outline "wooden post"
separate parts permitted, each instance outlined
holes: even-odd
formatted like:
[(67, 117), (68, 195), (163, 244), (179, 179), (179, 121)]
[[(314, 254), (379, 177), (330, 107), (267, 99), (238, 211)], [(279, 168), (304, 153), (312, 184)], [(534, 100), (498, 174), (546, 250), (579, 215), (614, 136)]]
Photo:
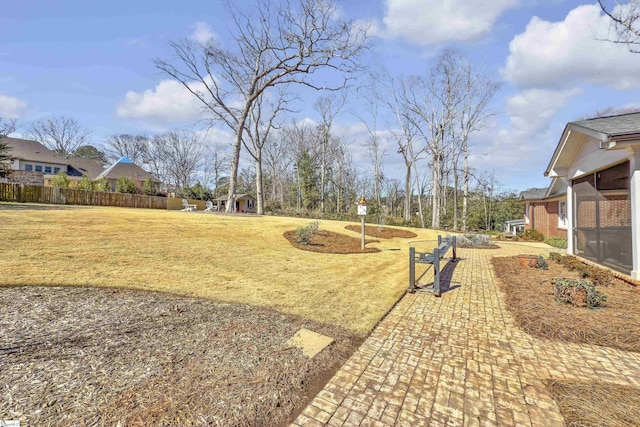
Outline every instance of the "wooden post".
[(365, 217), (363, 216), (361, 216), (361, 248), (364, 252), (365, 246)]
[(434, 257), (433, 259), (434, 275), (434, 296), (439, 297), (441, 296), (440, 283), (440, 257), (439, 248), (435, 248), (433, 253)]

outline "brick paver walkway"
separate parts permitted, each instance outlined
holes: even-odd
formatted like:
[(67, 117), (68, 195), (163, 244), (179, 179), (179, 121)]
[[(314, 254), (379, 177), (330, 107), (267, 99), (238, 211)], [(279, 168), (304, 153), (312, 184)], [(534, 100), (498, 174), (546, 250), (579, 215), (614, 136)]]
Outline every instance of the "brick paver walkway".
[[(640, 355), (608, 348), (586, 345), (566, 344), (535, 339), (518, 328), (508, 312), (489, 263), (492, 256), (512, 255), (523, 252), (522, 246), (504, 244), (501, 250), (459, 250), (460, 260), (457, 264), (451, 280), (452, 288), (439, 299), (425, 293), (407, 294), (376, 328), (369, 337), (294, 422), (296, 426), (335, 426), (455, 426), (459, 425), (540, 426), (563, 425), (563, 418), (543, 382), (549, 379), (591, 379), (629, 385), (640, 386)], [(546, 252), (541, 247), (524, 252)]]

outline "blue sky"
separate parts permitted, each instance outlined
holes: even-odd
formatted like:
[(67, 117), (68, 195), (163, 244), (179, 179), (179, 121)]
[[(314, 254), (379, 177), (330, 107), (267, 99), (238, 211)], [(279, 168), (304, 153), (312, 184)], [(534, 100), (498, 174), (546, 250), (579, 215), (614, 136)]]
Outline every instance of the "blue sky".
[[(543, 172), (566, 123), (607, 107), (640, 106), (640, 54), (629, 53), (625, 47), (597, 40), (605, 38), (610, 25), (595, 3), (555, 0), (399, 0), (369, 1), (354, 0), (339, 2), (345, 17), (370, 22), (374, 29), (373, 48), (366, 62), (383, 64), (395, 75), (424, 74), (441, 51), (449, 47), (459, 48), (504, 84), (490, 108), (497, 113), (483, 131), (474, 136), (472, 164), (476, 169), (493, 171), (504, 188), (516, 190), (548, 184)], [(153, 58), (169, 58), (168, 41), (185, 37), (226, 39), (228, 30), (222, 6), (215, 0), (182, 2), (148, 1), (113, 1), (107, 2), (26, 0), (5, 5), (0, 20), (0, 117), (17, 118), (21, 124), (53, 115), (71, 116), (92, 132), (92, 143), (98, 145), (111, 133), (151, 133), (173, 128), (193, 127), (201, 113), (186, 92), (153, 67)], [(336, 130), (352, 141), (351, 147), (360, 167), (367, 169), (362, 143), (363, 127), (347, 107), (338, 119)], [(384, 164), (386, 176), (402, 177), (402, 165), (394, 147), (389, 142)], [(220, 130), (210, 138), (224, 142), (229, 134)], [(298, 115), (316, 119), (313, 110), (304, 110)], [(310, 94), (307, 104), (312, 105), (317, 94)], [(357, 105), (359, 100), (350, 94), (351, 105)]]

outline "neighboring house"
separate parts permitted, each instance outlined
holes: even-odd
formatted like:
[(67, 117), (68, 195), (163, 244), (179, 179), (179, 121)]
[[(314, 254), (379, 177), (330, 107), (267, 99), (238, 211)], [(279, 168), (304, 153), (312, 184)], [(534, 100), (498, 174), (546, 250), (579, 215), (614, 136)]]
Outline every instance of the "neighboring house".
[[(236, 204), (234, 212), (247, 213), (256, 213), (256, 199), (252, 196), (248, 194), (241, 194), (236, 196)], [(213, 202), (218, 208), (221, 211), (225, 210), (228, 196), (222, 196), (217, 198), (213, 199)]]
[(142, 186), (144, 181), (150, 178), (158, 192), (160, 189), (160, 180), (134, 163), (126, 157), (123, 157), (107, 168), (95, 178), (97, 180), (105, 178), (109, 181), (113, 192), (114, 190), (115, 192), (117, 180), (122, 177), (133, 179), (140, 186)]
[(514, 219), (516, 220), (511, 220), (505, 221), (505, 232), (515, 235), (523, 233), (525, 228), (525, 223), (524, 219)]
[(22, 171), (27, 173), (19, 174), (15, 174), (23, 177), (34, 176), (43, 176), (40, 180), (42, 184), (51, 179), (61, 170), (71, 176), (76, 175), (81, 175), (74, 171), (70, 166), (67, 159), (56, 154), (37, 141), (26, 140), (17, 138), (5, 137), (4, 140), (10, 148), (9, 154), (12, 158), (10, 165), (10, 169), (17, 171)]
[(122, 158), (107, 169), (98, 161), (76, 157), (67, 158), (60, 156), (37, 141), (6, 137), (4, 139), (10, 148), (9, 152), (12, 160), (9, 167), (13, 170), (11, 180), (30, 185), (50, 185), (53, 178), (61, 171), (70, 177), (73, 186), (75, 181), (81, 180), (83, 176), (87, 176), (94, 181), (103, 177), (108, 179), (114, 191), (115, 183), (119, 177), (125, 176), (141, 183), (149, 177), (153, 182), (156, 190), (160, 190), (160, 181), (155, 177), (130, 161), (126, 158)]
[(640, 112), (573, 122), (567, 124), (545, 172), (546, 176), (563, 179), (567, 182), (568, 253), (573, 254), (631, 276), (635, 279), (640, 279)]
[(548, 188), (534, 188), (521, 192), (520, 197), (524, 204), (524, 229), (534, 229), (540, 232), (546, 237), (567, 237), (568, 222), (567, 213), (566, 191), (567, 185), (560, 179), (554, 179)]

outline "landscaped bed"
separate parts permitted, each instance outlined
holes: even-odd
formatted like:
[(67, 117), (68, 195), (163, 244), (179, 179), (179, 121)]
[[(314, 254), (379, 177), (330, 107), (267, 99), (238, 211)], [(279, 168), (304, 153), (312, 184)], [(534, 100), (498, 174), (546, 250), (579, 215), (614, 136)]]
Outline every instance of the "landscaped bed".
[(506, 305), (520, 326), (527, 332), (536, 337), (561, 340), (567, 342), (583, 343), (606, 346), (631, 351), (640, 351), (640, 291), (635, 287), (620, 281), (615, 281), (609, 286), (598, 288), (607, 298), (604, 306), (596, 309), (580, 308), (556, 302), (553, 293), (552, 279), (557, 278), (578, 279), (579, 275), (554, 262), (548, 262), (548, 270), (526, 267), (521, 267), (516, 257), (496, 257), (491, 260), (501, 288), (506, 294)]
[[(358, 340), (342, 329), (265, 309), (240, 305), (219, 304), (209, 301), (152, 292), (116, 289), (75, 287), (0, 287), (0, 371), (0, 420), (20, 420), (23, 425), (123, 425), (234, 425), (271, 426), (286, 424), (358, 345)], [(302, 326), (333, 338), (334, 342), (311, 360), (286, 343)]]
[(371, 253), (381, 252), (379, 248), (373, 247), (367, 247), (366, 244), (371, 243), (376, 243), (376, 240), (365, 240), (365, 250), (361, 249), (361, 240), (350, 236), (325, 230), (318, 230), (311, 238), (310, 244), (305, 244), (297, 242), (297, 232), (294, 230), (284, 232), (284, 237), (295, 247), (302, 250), (319, 253), (342, 254)]

